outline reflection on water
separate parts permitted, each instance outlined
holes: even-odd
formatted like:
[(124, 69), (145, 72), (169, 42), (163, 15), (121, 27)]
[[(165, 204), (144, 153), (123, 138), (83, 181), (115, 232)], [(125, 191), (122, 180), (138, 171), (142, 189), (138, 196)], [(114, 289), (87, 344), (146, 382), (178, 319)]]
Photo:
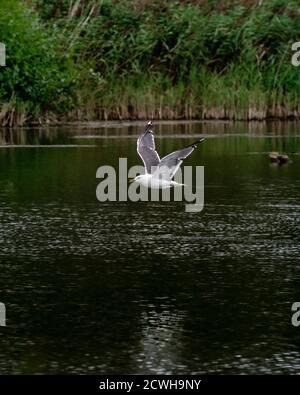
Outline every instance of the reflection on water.
[(177, 311), (172, 308), (168, 309), (167, 306), (161, 306), (162, 311), (155, 311), (155, 305), (151, 306), (147, 306), (149, 311), (143, 311), (140, 318), (142, 329), (140, 345), (141, 349), (138, 353), (136, 359), (139, 364), (137, 373), (143, 373), (145, 366), (150, 374), (171, 374), (174, 368), (183, 370), (186, 366), (182, 362), (178, 353), (179, 349), (176, 345), (181, 341), (182, 333), (182, 322), (184, 318), (184, 312)]
[[(109, 124), (75, 127), (0, 131), (0, 301), (6, 303), (8, 327), (0, 329), (1, 354), (0, 373), (300, 373), (300, 330), (291, 326), (291, 304), (300, 299), (299, 285), (300, 253), (300, 178), (300, 125), (296, 123), (263, 124), (199, 123), (162, 123), (157, 126), (157, 147), (161, 153), (168, 153), (200, 135), (208, 135), (206, 142), (185, 161), (188, 165), (205, 165), (205, 207), (203, 213), (187, 214), (181, 202), (98, 203), (96, 199), (96, 170), (101, 164), (117, 165), (119, 157), (128, 157), (128, 165), (141, 164), (136, 152), (136, 137), (142, 124)], [(292, 162), (283, 166), (272, 166), (265, 154), (271, 151), (283, 151), (289, 153)]]

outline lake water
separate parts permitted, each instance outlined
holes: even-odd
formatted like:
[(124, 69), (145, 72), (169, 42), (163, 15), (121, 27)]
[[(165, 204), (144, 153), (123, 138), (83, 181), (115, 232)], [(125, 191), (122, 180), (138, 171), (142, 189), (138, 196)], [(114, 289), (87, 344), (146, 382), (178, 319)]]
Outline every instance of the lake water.
[[(205, 206), (201, 213), (185, 213), (183, 202), (98, 202), (95, 193), (97, 185), (96, 169), (103, 164), (117, 166), (119, 157), (128, 157), (128, 165), (142, 164), (136, 152), (136, 137), (143, 129), (143, 123), (70, 126), (63, 128), (43, 128), (0, 131), (0, 301), (6, 304), (7, 326), (0, 328), (0, 373), (91, 373), (175, 373), (244, 373), (300, 373), (300, 327), (291, 326), (291, 305), (300, 298), (300, 123), (210, 123), (156, 123), (156, 144), (160, 154), (166, 154), (205, 135), (207, 139), (184, 163), (188, 165), (205, 166)], [(291, 162), (283, 166), (271, 165), (267, 155), (268, 151), (284, 151), (290, 155)]]

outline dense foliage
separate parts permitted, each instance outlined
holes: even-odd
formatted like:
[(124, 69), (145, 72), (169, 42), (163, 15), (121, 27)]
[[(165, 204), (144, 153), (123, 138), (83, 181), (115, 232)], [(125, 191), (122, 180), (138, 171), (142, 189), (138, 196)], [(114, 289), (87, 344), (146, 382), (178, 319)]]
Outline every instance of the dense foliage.
[[(292, 42), (300, 40), (300, 6), (297, 1), (270, 0), (242, 1), (171, 1), (143, 0), (139, 1), (95, 0), (28, 0), (26, 6), (18, 0), (0, 0), (0, 41), (6, 42), (8, 54), (7, 67), (0, 70), (0, 102), (5, 103), (11, 102), (30, 103), (29, 108), (39, 112), (68, 113), (68, 117), (84, 119), (123, 118), (199, 118), (260, 119), (272, 116), (299, 116), (300, 69), (291, 65)], [(72, 104), (74, 111), (68, 111)]]
[(18, 112), (23, 115), (22, 120), (26, 121), (27, 117), (37, 116), (46, 111), (62, 112), (68, 110), (74, 101), (72, 97), (72, 79), (74, 75), (70, 62), (60, 51), (60, 39), (54, 29), (50, 30), (40, 23), (36, 15), (29, 7), (25, 7), (20, 1), (12, 0), (0, 0), (0, 41), (6, 44), (6, 67), (0, 67), (0, 103), (2, 103), (2, 115), (3, 121), (11, 123), (16, 120), (11, 117), (12, 113), (16, 116)]

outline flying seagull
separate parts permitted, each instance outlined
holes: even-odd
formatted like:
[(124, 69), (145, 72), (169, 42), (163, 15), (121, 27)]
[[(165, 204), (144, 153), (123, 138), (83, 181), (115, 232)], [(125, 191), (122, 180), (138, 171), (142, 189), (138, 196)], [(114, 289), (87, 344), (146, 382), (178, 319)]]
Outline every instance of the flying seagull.
[(173, 152), (161, 159), (155, 148), (155, 144), (153, 130), (153, 125), (150, 120), (146, 125), (144, 132), (137, 140), (137, 152), (143, 161), (145, 168), (145, 174), (139, 175), (132, 180), (146, 187), (156, 189), (164, 189), (184, 185), (173, 181), (173, 177), (179, 168), (183, 160), (190, 155), (200, 142), (204, 141), (205, 139), (198, 140), (192, 144), (181, 149)]

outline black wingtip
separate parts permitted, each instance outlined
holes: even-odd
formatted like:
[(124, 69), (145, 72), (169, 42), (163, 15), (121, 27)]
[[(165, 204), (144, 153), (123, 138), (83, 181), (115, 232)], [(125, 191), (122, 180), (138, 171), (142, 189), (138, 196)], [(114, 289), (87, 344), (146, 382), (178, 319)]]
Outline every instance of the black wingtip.
[(145, 132), (150, 131), (153, 126), (153, 124), (151, 120), (149, 121), (148, 121), (145, 127)]
[(196, 148), (198, 144), (204, 141), (206, 139), (204, 138), (201, 139), (195, 142), (190, 145), (191, 146), (194, 148)]

